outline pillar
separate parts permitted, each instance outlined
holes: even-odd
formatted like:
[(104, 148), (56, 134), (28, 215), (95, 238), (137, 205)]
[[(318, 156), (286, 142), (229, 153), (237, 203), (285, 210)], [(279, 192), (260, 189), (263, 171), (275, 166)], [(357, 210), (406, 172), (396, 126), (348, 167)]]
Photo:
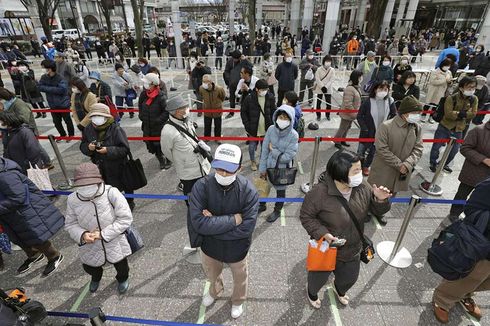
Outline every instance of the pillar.
[(77, 15), (78, 17), (76, 18), (78, 22), (78, 26), (80, 33), (85, 34), (86, 32), (85, 27), (83, 23), (83, 18), (82, 13), (80, 7), (80, 0), (76, 0), (75, 3)]
[(356, 25), (357, 27), (358, 25), (362, 32), (365, 29), (363, 28), (365, 21), (366, 11), (367, 1), (370, 1), (368, 0), (360, 0), (359, 4), (359, 8), (358, 13), (356, 19)]
[(351, 8), (350, 11), (350, 17), (349, 24), (349, 28), (351, 28), (355, 27), (354, 24), (355, 24), (355, 20), (356, 10), (355, 8)]
[(395, 3), (395, 0), (389, 0), (387, 4), (383, 21), (381, 29), (381, 36), (386, 39), (388, 35), (384, 35), (385, 28), (389, 28), (390, 23), (392, 16)]
[[(124, 6), (124, 10), (125, 12), (128, 25), (128, 28), (135, 28), (134, 19), (134, 12), (133, 12), (131, 4), (127, 4)], [(98, 5), (96, 7), (98, 10)]]
[(306, 26), (309, 32), (311, 33), (312, 27), (314, 9), (314, 5), (313, 0), (304, 0), (304, 4), (303, 17), (301, 29), (302, 28)]
[(229, 0), (229, 11), (228, 15), (229, 21), (229, 36), (231, 40), (231, 38), (235, 32), (234, 27), (235, 9), (235, 0)]
[(327, 54), (329, 50), (330, 41), (331, 42), (336, 32), (338, 19), (340, 8), (340, 0), (329, 0), (327, 7), (324, 28), (324, 32), (322, 46), (323, 49)]
[(487, 5), (486, 14), (483, 23), (479, 32), (478, 44), (483, 44), (486, 52), (490, 50), (490, 5)]
[(300, 22), (300, 7), (301, 1), (297, 0), (293, 0), (292, 2), (291, 0), (291, 8), (290, 12), (291, 20), (289, 26), (289, 30), (292, 35), (298, 35), (298, 26)]
[[(34, 28), (34, 32), (38, 41), (42, 44), (41, 41), (41, 37), (45, 36), (45, 34), (41, 24), (41, 21), (39, 15), (39, 11), (38, 11), (36, 6), (28, 6), (27, 8), (32, 24)], [(60, 24), (60, 22), (57, 23)]]
[[(54, 15), (54, 19), (56, 20), (57, 24), (58, 24), (56, 29), (63, 29), (62, 22), (60, 18), (58, 10), (55, 10)], [(37, 12), (37, 16), (39, 16), (39, 14), (37, 11), (37, 7), (36, 6), (34, 11), (36, 11)]]
[(407, 0), (400, 0), (400, 1), (396, 17), (396, 21), (395, 25), (398, 26), (399, 26), (402, 24), (402, 20), (404, 17)]
[(181, 48), (180, 50), (180, 45), (182, 42), (182, 35), (180, 18), (179, 1), (177, 0), (172, 0), (171, 4), (172, 16), (172, 25), (174, 32), (175, 41), (174, 43), (176, 48), (177, 60), (177, 68), (182, 69), (183, 67), (183, 63), (181, 59), (182, 57)]
[(256, 0), (256, 22), (257, 26), (256, 30), (257, 32), (261, 31), (261, 27), (263, 23), (263, 4), (263, 0)]
[(283, 24), (283, 28), (289, 24), (289, 10), (290, 12), (289, 4), (286, 2), (284, 5), (284, 15)]
[(407, 27), (407, 32), (409, 35), (410, 31), (410, 30), (413, 24), (413, 20), (415, 16), (417, 9), (419, 1), (420, 0), (410, 0), (407, 11), (406, 16), (405, 26)]

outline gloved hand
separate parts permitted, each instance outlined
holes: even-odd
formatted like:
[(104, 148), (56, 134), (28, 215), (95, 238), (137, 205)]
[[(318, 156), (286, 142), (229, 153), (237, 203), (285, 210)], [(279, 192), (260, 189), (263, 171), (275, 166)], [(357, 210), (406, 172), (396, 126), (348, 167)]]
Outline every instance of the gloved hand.
[(85, 127), (80, 124), (78, 124), (77, 127), (82, 133)]
[(459, 112), (458, 115), (458, 119), (465, 119), (467, 116), (467, 112), (463, 110)]
[(321, 89), (323, 93), (327, 93), (328, 91), (329, 90), (325, 87), (322, 87)]
[(209, 152), (211, 151), (211, 149), (204, 141), (200, 140), (198, 143), (198, 146), (204, 150), (204, 151)]

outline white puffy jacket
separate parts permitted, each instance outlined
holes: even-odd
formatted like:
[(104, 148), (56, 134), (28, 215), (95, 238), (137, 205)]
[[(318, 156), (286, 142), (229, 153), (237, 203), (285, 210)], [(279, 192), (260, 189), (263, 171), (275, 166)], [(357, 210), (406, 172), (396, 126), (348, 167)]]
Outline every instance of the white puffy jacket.
[[(76, 243), (80, 245), (79, 250), (79, 255), (82, 263), (93, 267), (98, 267), (103, 265), (107, 262), (115, 264), (131, 254), (131, 250), (128, 241), (123, 233), (131, 224), (133, 220), (132, 214), (128, 204), (125, 198), (117, 188), (102, 184), (96, 197), (91, 200), (84, 200), (79, 197), (76, 192), (69, 195), (67, 201), (67, 210), (65, 216), (65, 228)], [(87, 231), (91, 232), (99, 228), (103, 240), (97, 240), (91, 244), (85, 244), (81, 245), (83, 233)]]

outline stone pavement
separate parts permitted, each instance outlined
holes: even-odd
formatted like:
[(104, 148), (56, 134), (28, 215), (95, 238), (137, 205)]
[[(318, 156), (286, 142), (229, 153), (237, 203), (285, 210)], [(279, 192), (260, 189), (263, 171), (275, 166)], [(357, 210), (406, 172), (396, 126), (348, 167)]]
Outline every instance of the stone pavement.
[[(88, 275), (84, 273), (77, 257), (77, 247), (64, 231), (59, 232), (52, 242), (61, 250), (65, 258), (58, 271), (44, 280), (40, 276), (43, 267), (39, 266), (27, 275), (17, 276), (15, 271), (25, 258), (22, 252), (4, 256), (6, 268), (0, 275), (1, 288), (25, 287), (29, 295), (44, 303), (49, 310), (87, 312), (93, 307), (100, 306), (106, 314), (139, 318), (184, 322), (232, 325), (309, 325), (387, 326), (438, 325), (432, 314), (431, 303), (432, 291), (441, 278), (432, 272), (426, 262), (427, 247), (445, 224), (449, 206), (436, 204), (419, 205), (402, 244), (413, 254), (413, 264), (405, 269), (396, 269), (387, 265), (378, 257), (368, 265), (362, 265), (359, 280), (349, 293), (351, 300), (350, 306), (342, 308), (328, 288), (320, 295), (324, 297), (322, 309), (316, 311), (310, 308), (305, 296), (306, 275), (305, 264), (307, 236), (298, 219), (300, 207), (299, 203), (286, 203), (283, 217), (271, 225), (264, 219), (272, 209), (270, 203), (267, 211), (259, 216), (249, 259), (249, 293), (243, 316), (233, 321), (230, 316), (231, 274), (227, 268), (224, 273), (225, 292), (222, 298), (209, 308), (201, 307), (201, 298), (206, 285), (205, 277), (200, 266), (188, 264), (182, 254), (182, 248), (187, 243), (185, 203), (176, 201), (138, 199), (133, 221), (144, 237), (146, 248), (130, 258), (130, 289), (126, 295), (118, 296), (112, 267), (107, 267), (99, 290), (94, 294), (87, 294)], [(179, 194), (176, 188), (178, 181), (173, 168), (167, 171), (159, 171), (157, 161), (140, 142), (130, 142), (133, 156), (141, 159), (149, 181), (147, 186), (137, 192), (152, 194)], [(375, 243), (386, 240), (395, 240), (408, 204), (394, 204), (388, 215), (389, 224), (384, 228), (372, 222), (366, 223), (366, 231)], [(486, 316), (478, 323), (469, 319), (459, 306), (451, 311), (451, 326), (490, 325), (490, 293), (477, 293), (476, 298)], [(295, 185), (288, 188), (287, 197), (303, 197), (298, 187), (309, 179), (313, 143), (300, 143), (298, 157), (305, 174), (299, 174)], [(401, 193), (398, 197), (408, 197), (412, 193), (427, 196), (417, 189), (421, 181), (433, 177), (428, 168), (429, 144), (425, 144), (423, 156), (411, 181), (412, 192)], [(89, 161), (79, 152), (79, 142), (59, 143), (65, 163), (71, 175), (78, 163)], [(452, 199), (458, 185), (457, 178), (464, 158), (458, 154), (453, 165), (454, 172), (440, 178), (444, 191), (443, 198)], [(332, 115), (332, 121), (321, 120), (319, 132), (308, 131), (307, 136), (333, 136), (340, 120), (337, 115)], [(240, 118), (236, 115), (232, 119), (224, 120), (223, 135), (244, 136)], [(336, 149), (329, 141), (320, 144), (319, 162), (316, 175), (323, 171), (330, 156)], [(130, 119), (126, 115), (121, 123), (129, 136), (142, 136), (138, 118)], [(37, 120), (41, 134), (56, 133), (49, 118)], [(243, 174), (250, 178), (258, 175), (250, 170), (245, 143), (238, 143), (245, 154)], [(59, 165), (55, 162), (56, 168), (50, 172), (53, 185), (61, 183), (63, 178)], [(424, 124), (423, 138), (432, 138), (436, 125)], [(62, 196), (55, 199), (56, 204), (63, 212), (66, 207), (66, 198)], [(50, 317), (46, 324), (61, 325), (68, 320)], [(198, 134), (202, 134), (203, 121), (194, 114), (194, 118), (199, 125)], [(306, 113), (306, 122), (314, 121), (315, 114)], [(358, 131), (355, 126), (348, 137), (358, 137)], [(333, 98), (338, 104), (341, 99), (337, 92)], [(46, 141), (41, 142), (47, 149), (51, 145)], [(111, 323), (115, 325), (131, 325), (126, 323)], [(181, 85), (178, 91), (183, 91), (186, 87)]]

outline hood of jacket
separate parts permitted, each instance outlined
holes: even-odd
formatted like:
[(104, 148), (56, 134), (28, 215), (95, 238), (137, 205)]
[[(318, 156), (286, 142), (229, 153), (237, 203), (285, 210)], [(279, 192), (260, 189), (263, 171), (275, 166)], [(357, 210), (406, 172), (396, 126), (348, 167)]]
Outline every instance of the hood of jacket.
[(16, 170), (22, 173), (22, 170), (20, 166), (15, 162), (11, 160), (0, 157), (0, 172), (10, 171), (12, 170)]
[[(295, 109), (289, 105), (283, 104), (274, 112), (273, 117), (273, 123), (275, 127), (275, 129), (274, 129), (276, 133), (282, 136), (283, 135), (289, 134), (293, 128), (295, 120)], [(281, 131), (277, 126), (276, 121), (279, 114), (283, 113), (284, 111), (289, 117), (291, 122), (289, 126)]]

